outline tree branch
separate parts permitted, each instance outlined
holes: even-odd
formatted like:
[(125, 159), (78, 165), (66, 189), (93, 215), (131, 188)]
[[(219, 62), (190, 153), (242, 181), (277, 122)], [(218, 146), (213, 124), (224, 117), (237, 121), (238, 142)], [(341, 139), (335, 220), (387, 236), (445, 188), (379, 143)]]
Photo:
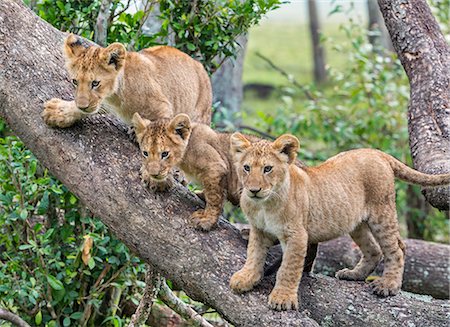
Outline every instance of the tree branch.
[(27, 323), (17, 315), (11, 312), (4, 309), (0, 308), (0, 320), (5, 320), (10, 322), (15, 325), (19, 327), (29, 327), (31, 326)]
[(420, 326), (443, 325), (447, 323), (448, 304), (444, 301), (418, 298), (405, 294), (379, 300), (363, 283), (339, 281), (331, 278), (316, 276), (304, 278), (300, 286), (301, 311), (276, 312), (269, 309), (267, 303), (268, 295), (273, 286), (274, 278), (266, 278), (252, 291), (243, 295), (233, 294), (228, 285), (231, 275), (245, 263), (246, 246), (238, 231), (222, 219), (216, 229), (208, 233), (199, 232), (190, 226), (189, 215), (203, 205), (200, 200), (186, 189), (178, 186), (166, 194), (155, 194), (144, 188), (140, 182), (139, 171), (141, 160), (137, 146), (128, 140), (125, 127), (114, 119), (103, 116), (93, 116), (68, 129), (49, 129), (40, 118), (44, 101), (53, 97), (72, 98), (73, 91), (68, 79), (60, 50), (64, 35), (41, 20), (21, 3), (11, 0), (1, 0), (0, 5), (0, 45), (0, 114), (42, 163), (73, 192), (135, 253), (184, 290), (187, 295), (214, 308), (226, 319), (236, 326), (319, 326), (332, 320), (334, 325), (360, 325), (369, 326), (392, 325), (402, 326), (411, 323)]

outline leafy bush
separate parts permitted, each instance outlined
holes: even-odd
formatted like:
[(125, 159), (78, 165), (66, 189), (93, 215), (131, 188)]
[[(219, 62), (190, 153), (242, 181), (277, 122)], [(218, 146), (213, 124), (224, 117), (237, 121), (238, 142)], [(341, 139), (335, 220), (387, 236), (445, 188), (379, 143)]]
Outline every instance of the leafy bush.
[(34, 325), (63, 326), (78, 325), (80, 321), (97, 321), (96, 325), (116, 311), (111, 298), (115, 294), (117, 303), (129, 298), (136, 302), (135, 293), (141, 291), (142, 283), (138, 283), (139, 274), (144, 272), (144, 266), (139, 259), (131, 255), (129, 250), (111, 234), (99, 220), (92, 217), (75, 196), (43, 169), (29, 150), (14, 136), (0, 137), (0, 262), (0, 305), (14, 311), (19, 310), (28, 314), (29, 321), (34, 320)]

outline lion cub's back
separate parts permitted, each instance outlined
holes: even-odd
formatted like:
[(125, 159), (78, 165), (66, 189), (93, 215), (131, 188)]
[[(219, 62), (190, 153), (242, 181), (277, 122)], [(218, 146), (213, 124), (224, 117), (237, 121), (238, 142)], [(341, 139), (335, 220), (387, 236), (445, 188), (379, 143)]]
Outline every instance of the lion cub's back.
[(144, 49), (138, 52), (150, 61), (151, 74), (153, 79), (162, 86), (163, 92), (169, 99), (174, 107), (174, 115), (181, 113), (187, 113), (193, 121), (208, 124), (211, 122), (212, 90), (211, 83), (208, 75), (202, 64), (183, 52), (175, 48), (168, 46), (156, 46), (150, 48)]

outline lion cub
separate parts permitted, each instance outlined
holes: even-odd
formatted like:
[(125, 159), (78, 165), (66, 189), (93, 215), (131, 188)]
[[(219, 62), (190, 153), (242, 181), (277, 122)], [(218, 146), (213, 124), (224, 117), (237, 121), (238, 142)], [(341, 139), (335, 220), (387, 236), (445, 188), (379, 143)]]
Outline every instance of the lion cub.
[(84, 47), (80, 39), (71, 33), (65, 40), (64, 49), (64, 54), (68, 71), (75, 89), (75, 101), (67, 101), (55, 98), (46, 102), (42, 116), (47, 124), (54, 127), (68, 127), (84, 117), (97, 112), (101, 106), (114, 113), (127, 125), (131, 125), (131, 120), (134, 113), (139, 112), (142, 117), (153, 120), (164, 118), (169, 118), (178, 113), (186, 113), (196, 121), (210, 124), (211, 114), (212, 92), (210, 80), (203, 66), (186, 54), (174, 48), (166, 46), (158, 46), (145, 49), (139, 52), (127, 52), (124, 46), (119, 43), (114, 43), (105, 48), (97, 46)]
[(283, 135), (272, 143), (265, 141), (252, 143), (243, 135), (236, 133), (231, 136), (231, 150), (238, 176), (243, 186), (240, 204), (251, 225), (246, 264), (243, 268), (234, 274), (230, 281), (231, 288), (239, 293), (251, 290), (261, 279), (267, 250), (278, 238), (284, 251), (281, 267), (277, 273), (276, 284), (269, 297), (269, 307), (279, 310), (298, 309), (297, 291), (302, 274), (308, 242), (315, 243), (332, 239), (348, 232), (362, 251), (362, 258), (353, 270), (344, 269), (335, 274), (339, 279), (354, 280), (365, 280), (384, 254), (384, 275), (371, 283), (375, 294), (382, 296), (395, 295), (401, 288), (405, 247), (400, 237), (396, 214), (394, 177), (423, 186), (436, 186), (450, 184), (450, 174), (440, 175), (427, 175), (410, 168), (391, 156), (377, 150), (367, 149), (354, 150), (338, 154), (317, 167), (300, 168), (292, 164), (299, 148), (299, 140), (291, 135)]
[[(157, 190), (164, 190), (170, 187), (172, 177), (170, 173), (175, 166), (179, 167), (189, 179), (202, 185), (204, 189), (203, 193), (206, 201), (206, 208), (193, 213), (191, 217), (195, 226), (204, 230), (210, 230), (216, 223), (222, 211), (225, 198), (235, 205), (239, 205), (240, 189), (237, 176), (232, 165), (232, 160), (229, 153), (230, 143), (230, 133), (218, 133), (212, 130), (208, 125), (195, 123), (191, 123), (190, 118), (184, 114), (179, 114), (172, 119), (162, 119), (155, 121), (144, 119), (136, 112), (133, 117), (133, 122), (138, 142), (144, 158), (141, 173), (142, 179), (147, 182)], [(256, 136), (251, 138), (256, 141)]]

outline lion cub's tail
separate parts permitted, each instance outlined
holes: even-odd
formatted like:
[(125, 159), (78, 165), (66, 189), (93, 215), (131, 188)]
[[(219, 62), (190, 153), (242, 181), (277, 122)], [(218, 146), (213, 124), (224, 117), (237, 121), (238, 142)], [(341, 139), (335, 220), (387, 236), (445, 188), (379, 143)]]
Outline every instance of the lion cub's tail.
[(433, 175), (420, 172), (411, 168), (405, 164), (393, 157), (385, 153), (382, 153), (384, 158), (390, 163), (390, 165), (393, 170), (396, 177), (407, 182), (427, 187), (437, 186), (441, 186), (450, 185), (450, 174), (445, 174)]

